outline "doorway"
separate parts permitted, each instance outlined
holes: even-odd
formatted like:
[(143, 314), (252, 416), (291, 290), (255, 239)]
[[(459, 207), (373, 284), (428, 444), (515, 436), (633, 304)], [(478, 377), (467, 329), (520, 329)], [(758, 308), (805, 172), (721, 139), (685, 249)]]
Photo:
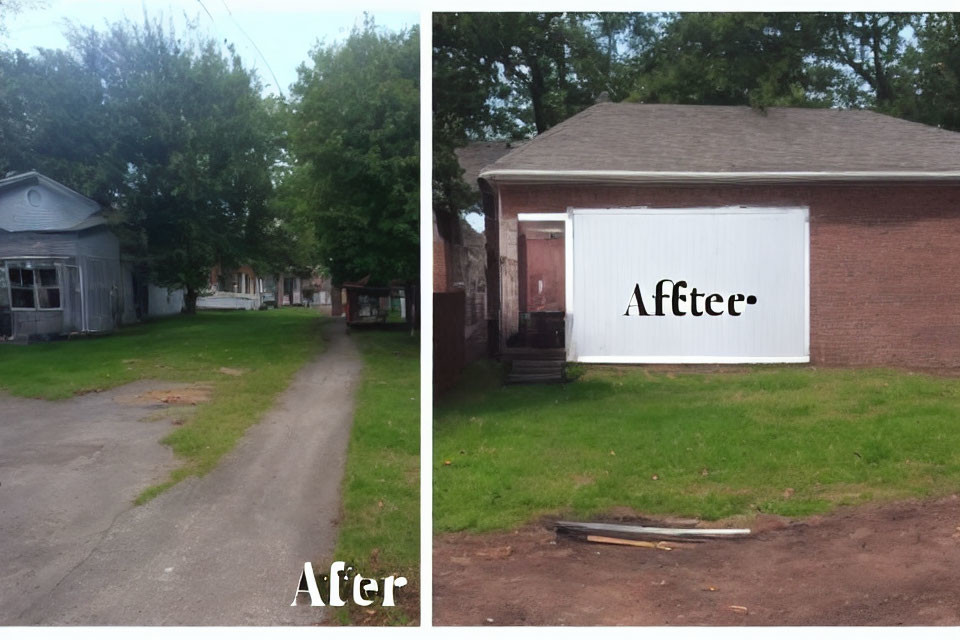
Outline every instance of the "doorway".
[(565, 342), (565, 294), (566, 288), (565, 261), (566, 225), (565, 216), (553, 216), (549, 214), (522, 214), (518, 220), (518, 260), (519, 330), (513, 346), (543, 349), (563, 349)]

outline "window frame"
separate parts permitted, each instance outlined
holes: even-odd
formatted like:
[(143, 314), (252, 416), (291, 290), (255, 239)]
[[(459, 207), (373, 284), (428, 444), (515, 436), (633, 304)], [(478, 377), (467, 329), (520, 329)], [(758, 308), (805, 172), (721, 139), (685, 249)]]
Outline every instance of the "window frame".
[[(10, 309), (14, 312), (32, 311), (36, 312), (57, 311), (63, 311), (62, 280), (59, 265), (55, 264), (45, 265), (26, 266), (22, 263), (8, 262), (5, 266), (9, 295)], [(33, 303), (33, 307), (25, 306), (15, 306), (14, 301), (14, 289), (31, 291)], [(58, 306), (40, 306), (40, 296), (41, 290), (49, 290), (56, 289)], [(32, 273), (32, 285), (15, 284), (11, 274), (11, 270), (28, 271)], [(39, 273), (43, 270), (53, 271), (56, 279), (56, 286), (40, 284), (41, 279)], [(23, 279), (21, 273), (19, 280), (21, 283)]]

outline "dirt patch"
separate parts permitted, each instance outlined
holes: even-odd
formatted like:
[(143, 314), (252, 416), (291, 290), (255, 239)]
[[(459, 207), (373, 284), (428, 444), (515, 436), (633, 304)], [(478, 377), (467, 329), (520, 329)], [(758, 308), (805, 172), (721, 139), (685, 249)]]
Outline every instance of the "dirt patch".
[(240, 376), (244, 375), (247, 371), (246, 369), (239, 369), (226, 367), (222, 367), (218, 369), (219, 373), (226, 375), (235, 376)]
[(579, 542), (537, 525), (507, 533), (440, 535), (434, 541), (434, 624), (444, 625), (959, 625), (960, 617), (960, 497), (845, 508), (830, 515), (797, 520), (762, 518), (753, 523), (756, 534), (745, 540), (712, 541), (668, 551)]
[(173, 388), (159, 389), (153, 389), (137, 394), (122, 394), (114, 397), (114, 401), (120, 404), (135, 405), (195, 405), (210, 402), (213, 386), (198, 384)]

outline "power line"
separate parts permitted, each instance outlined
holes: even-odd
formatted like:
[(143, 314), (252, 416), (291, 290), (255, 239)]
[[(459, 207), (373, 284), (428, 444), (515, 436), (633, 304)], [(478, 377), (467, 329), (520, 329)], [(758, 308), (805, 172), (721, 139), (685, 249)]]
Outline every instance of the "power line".
[(282, 88), (278, 80), (269, 63), (255, 42), (246, 32), (235, 18), (232, 13), (225, 0), (220, 0), (227, 11), (229, 16), (237, 28), (248, 40), (258, 54), (271, 75), (276, 85), (281, 98), (285, 99)]

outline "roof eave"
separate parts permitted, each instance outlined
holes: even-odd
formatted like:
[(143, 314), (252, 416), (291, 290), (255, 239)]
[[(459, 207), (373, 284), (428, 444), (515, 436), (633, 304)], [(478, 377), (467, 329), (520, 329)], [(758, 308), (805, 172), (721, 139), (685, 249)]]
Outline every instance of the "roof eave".
[(858, 171), (824, 172), (791, 171), (769, 172), (681, 172), (610, 170), (539, 170), (517, 169), (490, 169), (481, 171), (478, 178), (496, 183), (531, 184), (564, 182), (568, 183), (661, 184), (754, 184), (844, 182), (960, 182), (960, 171)]

